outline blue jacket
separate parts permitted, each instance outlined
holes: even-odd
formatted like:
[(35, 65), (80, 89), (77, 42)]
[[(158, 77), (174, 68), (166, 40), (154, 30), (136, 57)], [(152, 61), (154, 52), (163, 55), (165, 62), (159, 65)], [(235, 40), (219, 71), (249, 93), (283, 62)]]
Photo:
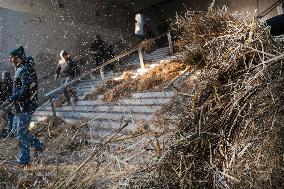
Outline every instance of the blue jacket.
[(12, 96), (10, 99), (15, 105), (15, 113), (26, 112), (30, 113), (34, 113), (38, 105), (38, 84), (37, 75), (32, 62), (29, 59), (25, 58), (23, 62), (18, 66), (17, 65), (13, 84), (13, 89)]

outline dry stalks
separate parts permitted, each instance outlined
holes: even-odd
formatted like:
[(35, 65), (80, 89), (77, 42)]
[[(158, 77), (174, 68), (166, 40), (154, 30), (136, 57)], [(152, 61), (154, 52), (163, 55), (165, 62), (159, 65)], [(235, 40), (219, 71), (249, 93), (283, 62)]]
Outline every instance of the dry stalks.
[(180, 104), (182, 112), (180, 116), (180, 122), (175, 137), (172, 139), (173, 143), (160, 159), (137, 171), (131, 183), (129, 188), (283, 188), (283, 147), (279, 148), (283, 143), (283, 89), (282, 60), (283, 44), (273, 41), (266, 26), (252, 18), (240, 19), (224, 10), (205, 12), (188, 12), (183, 16), (178, 17), (176, 24), (181, 34), (184, 53), (183, 60), (202, 72), (196, 92), (189, 104)]

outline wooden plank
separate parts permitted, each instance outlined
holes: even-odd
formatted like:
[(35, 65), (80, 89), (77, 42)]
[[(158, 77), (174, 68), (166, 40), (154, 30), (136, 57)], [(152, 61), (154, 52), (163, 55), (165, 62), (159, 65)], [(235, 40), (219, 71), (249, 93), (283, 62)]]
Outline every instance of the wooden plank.
[(138, 48), (138, 52), (140, 65), (143, 70), (145, 67), (143, 55), (142, 48), (140, 48), (142, 47)]
[(169, 50), (171, 56), (172, 55), (174, 54), (173, 50), (173, 46), (171, 34), (169, 31), (167, 34), (169, 46)]

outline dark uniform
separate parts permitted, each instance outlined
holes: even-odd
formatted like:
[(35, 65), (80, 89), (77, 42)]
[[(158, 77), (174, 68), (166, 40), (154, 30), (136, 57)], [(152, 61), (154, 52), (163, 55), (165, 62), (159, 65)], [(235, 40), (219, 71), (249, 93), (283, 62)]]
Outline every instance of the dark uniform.
[(95, 38), (95, 40), (91, 43), (90, 48), (93, 55), (93, 57), (96, 63), (96, 66), (98, 66), (111, 59), (115, 56), (114, 49), (113, 51), (113, 46), (107, 43), (102, 40), (101, 39), (99, 35), (98, 34)]
[(43, 143), (29, 133), (28, 127), (29, 127), (31, 121), (32, 115), (35, 111), (38, 105), (38, 81), (36, 72), (34, 68), (34, 63), (31, 58), (28, 58), (25, 56), (23, 47), (19, 47), (21, 48), (16, 49), (10, 53), (10, 57), (16, 57), (22, 60), (16, 67), (16, 70), (13, 82), (13, 86), (12, 95), (9, 99), (10, 103), (14, 104), (14, 113), (15, 111), (13, 122), (13, 131), (16, 135), (19, 145), (19, 154), (17, 159), (18, 163), (23, 164), (28, 164), (31, 158), (30, 155), (30, 146), (32, 146), (37, 150), (43, 149)]
[[(2, 79), (0, 87), (1, 94), (0, 97), (0, 101), (3, 102), (4, 102), (9, 99), (9, 98), (12, 94), (13, 83), (9, 72), (4, 72), (2, 75)], [(11, 110), (9, 109), (5, 109), (5, 106), (3, 112), (2, 116), (3, 120), (2, 131), (1, 133), (4, 138), (8, 136), (12, 129), (13, 118), (13, 114)]]

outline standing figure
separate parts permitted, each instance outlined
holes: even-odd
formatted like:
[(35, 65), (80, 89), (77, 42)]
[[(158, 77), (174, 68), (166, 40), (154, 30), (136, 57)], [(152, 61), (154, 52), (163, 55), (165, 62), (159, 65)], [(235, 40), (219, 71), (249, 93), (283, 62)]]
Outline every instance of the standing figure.
[[(60, 54), (61, 60), (59, 60), (58, 66), (56, 72), (56, 81), (59, 77), (62, 85), (64, 85), (78, 77), (79, 77), (80, 73), (80, 69), (77, 63), (74, 61), (72, 59), (69, 55), (65, 50), (62, 50)], [(63, 90), (64, 98), (65, 100), (63, 105), (71, 105), (71, 101), (74, 105), (77, 100), (77, 98), (76, 91), (71, 88), (71, 86), (66, 86), (68, 87), (64, 87)], [(71, 99), (70, 97), (71, 95)]]
[(114, 49), (113, 51), (113, 46), (109, 44), (102, 40), (100, 35), (96, 35), (93, 42), (92, 42), (90, 46), (91, 52), (95, 61), (96, 65), (97, 66), (98, 66), (111, 59), (115, 56)]
[(150, 53), (152, 50), (154, 46), (154, 44), (152, 42), (146, 41), (149, 40), (155, 37), (155, 35), (150, 24), (149, 20), (146, 20), (143, 27), (144, 33), (144, 48), (143, 48), (146, 53)]
[[(0, 100), (2, 103), (9, 99), (9, 98), (12, 94), (13, 82), (12, 80), (9, 72), (4, 71), (2, 74), (2, 79), (0, 87), (1, 92), (0, 99)], [(10, 134), (12, 130), (13, 116), (11, 109), (4, 107), (3, 108), (3, 112), (2, 117), (3, 121), (2, 130), (2, 137), (5, 138)]]
[(8, 105), (8, 104), (13, 105), (14, 115), (13, 124), (13, 128), (12, 130), (16, 135), (19, 145), (19, 153), (17, 161), (21, 165), (25, 166), (29, 164), (31, 160), (30, 151), (30, 146), (34, 147), (36, 151), (42, 151), (44, 148), (44, 144), (30, 133), (28, 129), (31, 121), (32, 115), (35, 111), (38, 105), (38, 81), (36, 72), (34, 68), (34, 62), (31, 62), (33, 59), (25, 57), (24, 49), (21, 45), (20, 47), (14, 50), (10, 54), (10, 61), (15, 68), (15, 74), (13, 82), (12, 96), (3, 104)]
[[(158, 30), (158, 34), (160, 35), (164, 34), (169, 31), (170, 26), (169, 25), (167, 21), (163, 19), (162, 20), (157, 29)], [(158, 47), (161, 48), (166, 46), (167, 44), (167, 37), (166, 35), (162, 37), (158, 40)]]

